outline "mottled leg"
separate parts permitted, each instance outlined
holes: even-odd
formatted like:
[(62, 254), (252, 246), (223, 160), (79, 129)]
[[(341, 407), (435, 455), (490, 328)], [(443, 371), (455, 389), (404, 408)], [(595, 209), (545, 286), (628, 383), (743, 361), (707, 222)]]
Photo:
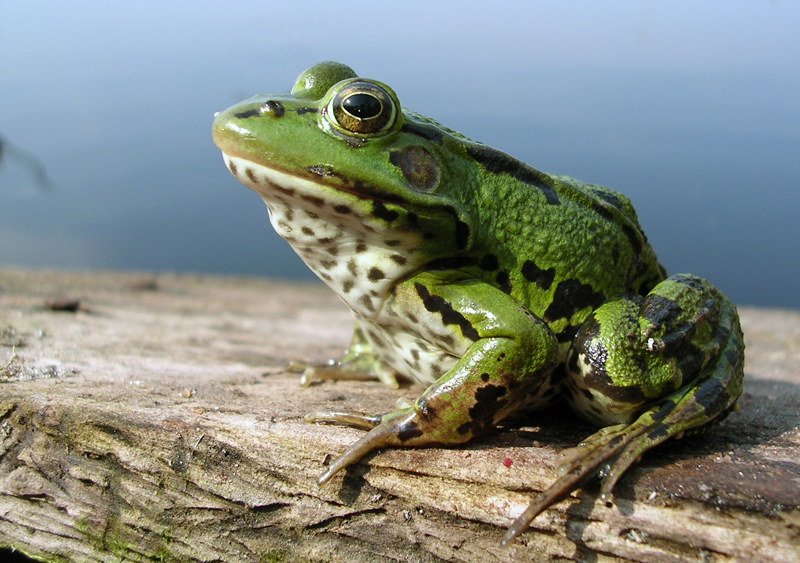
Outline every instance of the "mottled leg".
[(567, 495), (585, 477), (596, 472), (602, 480), (601, 498), (609, 502), (616, 481), (644, 452), (668, 439), (703, 430), (720, 421), (733, 409), (742, 391), (744, 343), (735, 308), (726, 297), (704, 280), (683, 274), (661, 282), (646, 298), (618, 299), (602, 305), (586, 322), (576, 337), (568, 363), (568, 397), (574, 409), (590, 421), (616, 425), (601, 429), (576, 448), (567, 451), (557, 471), (560, 478), (534, 501), (512, 526), (503, 541), (504, 546), (530, 525), (531, 521), (549, 506)]

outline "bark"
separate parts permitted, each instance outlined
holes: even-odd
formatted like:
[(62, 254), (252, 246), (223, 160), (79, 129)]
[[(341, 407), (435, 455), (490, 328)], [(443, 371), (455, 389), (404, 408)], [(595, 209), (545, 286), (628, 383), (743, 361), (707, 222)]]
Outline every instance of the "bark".
[(422, 390), (410, 385), (394, 391), (377, 382), (338, 381), (300, 389), (297, 376), (283, 371), (290, 360), (322, 361), (342, 353), (351, 331), (350, 313), (322, 286), (253, 279), (164, 274), (65, 273), (0, 270), (0, 544), (48, 561), (226, 561), (249, 562), (304, 561), (434, 561), (621, 560), (648, 561), (800, 561), (800, 312), (741, 308), (747, 346), (746, 383), (740, 409), (709, 434), (666, 444), (650, 453), (618, 484), (613, 507), (598, 501), (595, 483), (548, 510), (506, 551), (498, 545), (506, 527), (536, 493), (552, 483), (558, 452), (587, 436), (593, 429), (566, 413), (551, 411), (454, 448), (394, 449), (373, 454), (322, 488), (315, 483), (325, 464), (363, 434), (358, 430), (304, 423), (303, 414), (319, 409), (354, 410), (373, 414), (393, 409), (398, 396), (413, 400)]

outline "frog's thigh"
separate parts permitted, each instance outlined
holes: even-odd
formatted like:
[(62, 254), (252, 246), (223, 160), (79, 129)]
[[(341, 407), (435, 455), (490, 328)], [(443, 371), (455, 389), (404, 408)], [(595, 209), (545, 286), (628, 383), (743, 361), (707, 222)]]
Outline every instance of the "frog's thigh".
[[(741, 366), (743, 354), (743, 343), (735, 309), (725, 296), (704, 280), (690, 275), (676, 275), (662, 282), (643, 298), (637, 296), (612, 299), (600, 306), (581, 327), (570, 350), (567, 362), (566, 396), (575, 411), (588, 420), (600, 426), (631, 422), (651, 406), (662, 403), (673, 393), (687, 387), (699, 387), (702, 380), (719, 376), (720, 380), (715, 386), (718, 397), (704, 397), (704, 401), (718, 404), (705, 406), (712, 410), (697, 416), (709, 420), (730, 406), (741, 391)], [(724, 353), (731, 355), (723, 366), (717, 359)]]

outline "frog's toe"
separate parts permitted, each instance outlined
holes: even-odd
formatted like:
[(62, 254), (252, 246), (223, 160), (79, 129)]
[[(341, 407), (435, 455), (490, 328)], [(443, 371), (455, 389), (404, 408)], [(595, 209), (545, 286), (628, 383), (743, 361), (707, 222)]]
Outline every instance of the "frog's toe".
[(399, 384), (395, 373), (390, 370), (362, 370), (361, 366), (332, 359), (322, 364), (310, 364), (293, 361), (286, 368), (287, 372), (301, 374), (300, 383), (302, 387), (308, 387), (314, 383), (332, 380), (346, 380), (367, 381), (378, 380), (392, 389), (399, 389)]
[(318, 484), (322, 485), (329, 481), (335, 474), (358, 461), (368, 453), (386, 446), (398, 445), (398, 440), (402, 442), (404, 433), (408, 432), (410, 428), (415, 427), (414, 422), (416, 414), (412, 408), (381, 417), (368, 417), (338, 413), (331, 413), (311, 420), (333, 422), (359, 426), (352, 421), (364, 423), (368, 421), (373, 424), (370, 431), (352, 445), (338, 458), (332, 462), (318, 480)]
[(557, 470), (559, 477), (553, 485), (532, 501), (524, 513), (512, 525), (501, 543), (505, 546), (529, 526), (533, 519), (553, 504), (564, 498), (586, 477), (596, 472), (602, 481), (600, 497), (604, 502), (610, 502), (613, 489), (620, 477), (648, 450), (670, 438), (677, 438), (689, 433), (704, 431), (721, 421), (736, 407), (737, 392), (731, 392), (730, 379), (736, 380), (741, 377), (741, 359), (739, 354), (729, 353), (720, 355), (708, 371), (706, 379), (692, 386), (688, 386), (670, 395), (663, 401), (642, 414), (632, 423), (612, 426), (601, 429), (578, 446), (565, 451)]
[(381, 415), (371, 416), (359, 413), (352, 413), (325, 411), (316, 411), (311, 413), (306, 414), (304, 418), (305, 422), (317, 423), (315, 422), (336, 424), (348, 426), (366, 430), (370, 430), (379, 424), (382, 419)]
[(619, 453), (626, 443), (619, 438), (626, 432), (628, 425), (620, 425), (604, 429), (593, 435), (586, 441), (577, 447), (566, 450), (565, 456), (557, 468), (558, 478), (552, 485), (533, 500), (523, 514), (518, 517), (511, 526), (501, 542), (503, 546), (507, 545), (522, 532), (529, 527), (532, 521), (547, 508), (566, 497), (583, 479), (601, 468), (602, 464)]

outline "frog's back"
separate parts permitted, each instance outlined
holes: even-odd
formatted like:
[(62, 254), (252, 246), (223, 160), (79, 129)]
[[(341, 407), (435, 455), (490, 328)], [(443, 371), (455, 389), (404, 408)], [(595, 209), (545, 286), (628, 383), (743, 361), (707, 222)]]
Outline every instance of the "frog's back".
[[(532, 312), (546, 321), (562, 340), (569, 340), (590, 311), (607, 299), (622, 294), (645, 294), (665, 277), (665, 271), (659, 263), (642, 230), (630, 200), (618, 192), (564, 176), (545, 174), (499, 151), (474, 142), (466, 145), (466, 153), (479, 164), (478, 194), (473, 195), (480, 204), (471, 206), (479, 210), (478, 255), (486, 252), (497, 258), (497, 271), (487, 272), (496, 285), (519, 300)], [(486, 263), (494, 261), (478, 256)]]

